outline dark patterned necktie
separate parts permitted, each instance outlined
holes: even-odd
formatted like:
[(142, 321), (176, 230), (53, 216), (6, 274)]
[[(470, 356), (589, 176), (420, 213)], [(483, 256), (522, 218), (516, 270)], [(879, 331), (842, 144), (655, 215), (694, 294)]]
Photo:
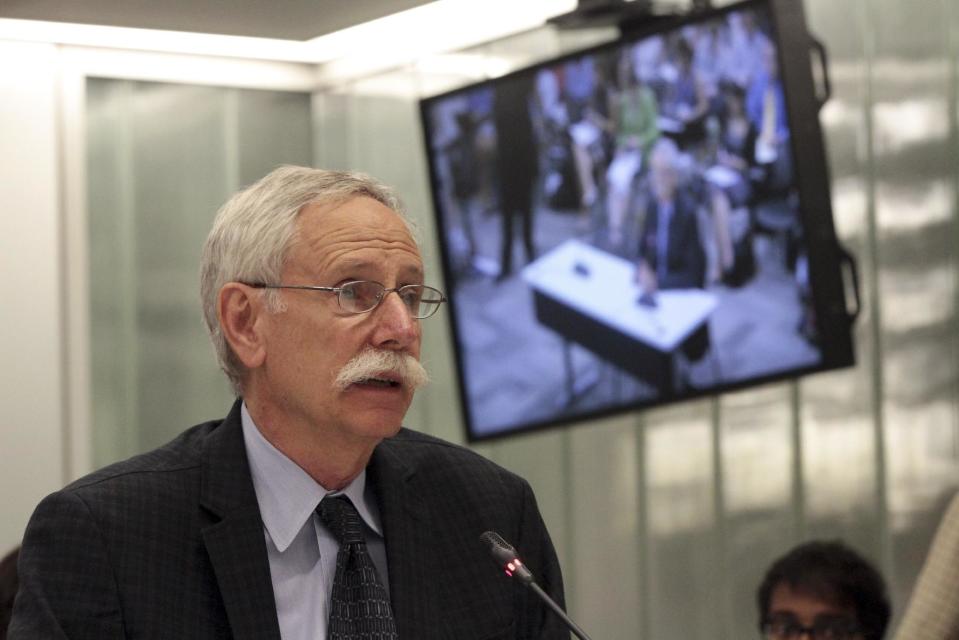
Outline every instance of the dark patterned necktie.
[(344, 496), (324, 497), (317, 509), (320, 519), (336, 538), (340, 546), (337, 556), (329, 620), (328, 640), (394, 640), (398, 638), (387, 592), (378, 578), (373, 561), (368, 552), (364, 537), (362, 520), (349, 499)]

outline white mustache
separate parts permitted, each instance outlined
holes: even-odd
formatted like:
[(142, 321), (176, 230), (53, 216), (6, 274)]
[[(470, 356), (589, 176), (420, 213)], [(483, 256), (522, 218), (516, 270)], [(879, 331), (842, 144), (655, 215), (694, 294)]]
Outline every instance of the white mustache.
[(420, 362), (411, 355), (388, 350), (379, 350), (370, 348), (356, 355), (342, 367), (334, 380), (334, 386), (340, 390), (344, 390), (351, 385), (387, 373), (394, 373), (403, 385), (414, 391), (426, 385), (429, 381), (429, 375)]

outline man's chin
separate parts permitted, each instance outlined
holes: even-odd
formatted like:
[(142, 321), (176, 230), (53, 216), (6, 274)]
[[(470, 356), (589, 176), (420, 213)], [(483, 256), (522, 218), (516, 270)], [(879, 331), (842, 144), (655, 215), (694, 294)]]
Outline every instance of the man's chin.
[(381, 422), (372, 422), (354, 425), (354, 433), (363, 437), (379, 441), (388, 438), (395, 436), (400, 430), (402, 425), (401, 421), (383, 421)]
[(372, 388), (362, 385), (352, 385), (343, 391), (341, 397), (343, 404), (339, 412), (351, 425), (354, 432), (380, 438), (390, 437), (396, 434), (401, 427), (412, 400), (413, 392), (406, 387), (392, 388)]
[(349, 420), (352, 424), (354, 432), (377, 438), (382, 438), (394, 436), (402, 426), (408, 405), (404, 405), (402, 412), (391, 408), (372, 407), (368, 406), (351, 413)]

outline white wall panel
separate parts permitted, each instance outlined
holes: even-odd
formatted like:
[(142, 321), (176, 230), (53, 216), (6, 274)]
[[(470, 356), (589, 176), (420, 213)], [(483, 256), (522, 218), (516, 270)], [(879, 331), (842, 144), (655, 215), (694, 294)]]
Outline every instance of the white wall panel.
[(28, 518), (38, 501), (63, 483), (64, 428), (62, 358), (61, 251), (59, 209), (57, 121), (57, 49), (51, 45), (0, 42), (0, 253), (0, 444), (0, 503), (4, 512), (0, 520), (0, 555), (19, 541)]

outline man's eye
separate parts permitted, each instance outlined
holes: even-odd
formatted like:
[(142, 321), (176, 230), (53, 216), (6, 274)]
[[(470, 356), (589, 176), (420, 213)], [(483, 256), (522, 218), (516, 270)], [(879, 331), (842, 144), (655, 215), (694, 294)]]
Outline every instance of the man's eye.
[(401, 293), (403, 300), (409, 305), (417, 304), (420, 302), (422, 295), (422, 290), (418, 288), (407, 288), (409, 289), (404, 289)]

